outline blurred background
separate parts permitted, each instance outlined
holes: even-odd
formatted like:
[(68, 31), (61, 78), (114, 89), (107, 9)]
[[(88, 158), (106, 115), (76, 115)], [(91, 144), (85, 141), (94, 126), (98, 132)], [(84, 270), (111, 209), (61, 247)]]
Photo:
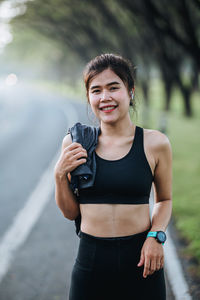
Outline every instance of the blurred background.
[(65, 299), (69, 286), (69, 276), (76, 253), (77, 239), (73, 222), (66, 220), (56, 206), (54, 198), (53, 168), (60, 152), (62, 140), (70, 126), (78, 121), (92, 125), (96, 122), (87, 104), (82, 75), (85, 64), (94, 57), (102, 53), (115, 53), (130, 59), (134, 66), (136, 81), (136, 112), (131, 112), (133, 121), (141, 127), (161, 130), (169, 137), (173, 152), (173, 216), (171, 222), (174, 241), (194, 299), (200, 299), (200, 187), (200, 7), (200, 0), (134, 0), (94, 0), (45, 0), (9, 0), (0, 2), (0, 203), (0, 300), (56, 299)]

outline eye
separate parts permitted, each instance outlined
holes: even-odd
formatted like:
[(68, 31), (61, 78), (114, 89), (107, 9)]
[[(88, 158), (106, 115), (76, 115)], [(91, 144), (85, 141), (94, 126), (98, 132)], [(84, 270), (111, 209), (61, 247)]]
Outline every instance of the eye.
[(114, 90), (118, 89), (118, 87), (111, 87), (110, 90)]
[(93, 93), (97, 93), (101, 90), (98, 89), (96, 89), (91, 92)]

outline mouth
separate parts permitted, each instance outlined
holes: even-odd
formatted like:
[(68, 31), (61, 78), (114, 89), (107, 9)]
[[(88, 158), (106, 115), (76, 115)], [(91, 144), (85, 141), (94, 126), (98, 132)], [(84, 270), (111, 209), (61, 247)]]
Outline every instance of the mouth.
[(118, 107), (118, 105), (113, 106), (115, 105), (111, 106), (107, 106), (100, 108), (100, 110), (106, 113), (112, 112), (114, 109)]

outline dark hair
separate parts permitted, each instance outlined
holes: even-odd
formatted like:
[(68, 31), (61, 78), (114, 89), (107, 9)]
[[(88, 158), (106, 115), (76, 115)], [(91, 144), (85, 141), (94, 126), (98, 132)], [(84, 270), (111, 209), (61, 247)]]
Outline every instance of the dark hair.
[(122, 56), (110, 53), (110, 54), (106, 53), (108, 54), (102, 54), (98, 56), (97, 56), (93, 59), (87, 64), (83, 73), (86, 91), (87, 93), (87, 98), (89, 101), (88, 93), (89, 95), (89, 85), (92, 78), (106, 69), (110, 69), (118, 76), (119, 76), (126, 86), (129, 92), (133, 87), (134, 89), (134, 80), (133, 69), (134, 69), (131, 63), (128, 59), (123, 58)]

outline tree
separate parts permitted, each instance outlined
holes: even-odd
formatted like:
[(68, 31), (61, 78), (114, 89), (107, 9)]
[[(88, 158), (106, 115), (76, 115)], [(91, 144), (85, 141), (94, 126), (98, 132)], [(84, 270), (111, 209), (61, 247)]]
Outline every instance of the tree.
[[(136, 63), (145, 66), (146, 72), (141, 72), (140, 79), (143, 90), (146, 97), (146, 103), (148, 103), (148, 87), (150, 70), (153, 66), (157, 66), (160, 70), (165, 86), (166, 97), (165, 110), (170, 110), (171, 91), (176, 84), (181, 91), (184, 99), (185, 114), (188, 116), (192, 115), (190, 96), (192, 92), (198, 86), (197, 73), (199, 76), (200, 66), (199, 54), (200, 46), (198, 27), (200, 17), (198, 0), (175, 0), (172, 2), (165, 0), (160, 1), (150, 0), (109, 0), (111, 1), (100, 0), (96, 2), (89, 0), (80, 1), (60, 0), (56, 1), (50, 0), (43, 2), (36, 0), (27, 3), (27, 10), (25, 15), (17, 17), (13, 22), (15, 26), (20, 24), (21, 28), (28, 26), (59, 42), (63, 45), (63, 49), (67, 48), (68, 52), (75, 53), (85, 62), (89, 60), (96, 55), (103, 52), (116, 52), (125, 56)], [(186, 61), (191, 70), (187, 75), (187, 81), (182, 75)]]

